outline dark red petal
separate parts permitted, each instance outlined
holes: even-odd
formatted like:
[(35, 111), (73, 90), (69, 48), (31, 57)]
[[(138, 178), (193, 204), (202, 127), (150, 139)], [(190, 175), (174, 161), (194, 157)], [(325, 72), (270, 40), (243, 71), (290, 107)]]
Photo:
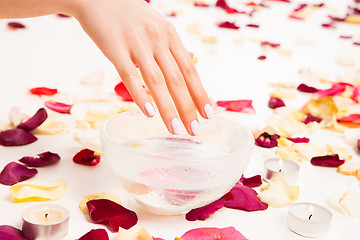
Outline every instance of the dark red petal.
[(151, 0), (144, 0), (148, 3), (150, 3)]
[(311, 160), (311, 164), (317, 166), (335, 167), (337, 167), (341, 165), (346, 161), (344, 160), (340, 160), (339, 155), (337, 154), (331, 154), (333, 155), (329, 155), (313, 157)]
[(296, 138), (286, 138), (289, 140), (295, 143), (309, 143), (310, 139), (306, 137), (301, 137), (303, 138), (298, 137)]
[(225, 22), (221, 22), (217, 24), (218, 27), (223, 28), (234, 29), (236, 30), (240, 28), (240, 27), (235, 24), (235, 22), (223, 21)]
[(300, 84), (297, 88), (298, 91), (303, 92), (309, 93), (313, 93), (317, 91), (319, 91), (319, 89), (309, 86), (305, 84)]
[(240, 180), (240, 181), (243, 185), (251, 188), (258, 187), (262, 185), (262, 180), (261, 175), (256, 175), (252, 177), (248, 178), (245, 178), (242, 174), (242, 176)]
[(109, 240), (109, 237), (107, 231), (104, 229), (93, 229), (87, 233), (77, 240)]
[(123, 101), (128, 101), (132, 102), (134, 101), (131, 96), (129, 92), (125, 86), (126, 85), (122, 82), (120, 82), (120, 83), (116, 85), (114, 89), (117, 95), (121, 97)]
[(276, 134), (271, 135), (266, 132), (263, 132), (259, 137), (255, 139), (256, 145), (261, 146), (259, 147), (272, 148), (276, 146), (277, 146), (277, 139), (281, 137), (280, 136)]
[(265, 60), (267, 57), (264, 55), (262, 55), (257, 58), (260, 60)]
[(47, 151), (48, 152), (44, 152), (37, 155), (39, 156), (37, 157), (26, 156), (18, 160), (28, 166), (33, 167), (39, 167), (46, 166), (57, 163), (60, 159), (60, 157), (58, 154)]
[(261, 27), (257, 24), (248, 24), (245, 26), (249, 27), (254, 28), (258, 28)]
[(106, 199), (98, 199), (94, 200), (87, 201), (87, 206), (89, 211), (90, 219), (96, 223), (99, 223), (107, 225), (111, 231), (116, 232), (118, 231), (119, 227), (121, 227), (125, 229), (129, 229), (137, 223), (138, 219), (136, 213), (110, 200)]
[(197, 7), (209, 7), (210, 5), (205, 3), (195, 2), (194, 1), (194, 6)]
[(17, 163), (15, 162), (10, 162), (10, 163), (6, 165), (0, 174), (0, 183), (5, 185), (9, 185), (10, 186), (22, 181), (24, 181), (32, 177), (37, 174), (38, 171), (35, 169), (29, 169), (25, 166)]
[(230, 14), (235, 13), (239, 13), (239, 11), (237, 9), (233, 8), (232, 8), (229, 6), (228, 5), (225, 0), (217, 0), (216, 5), (218, 7), (223, 8), (226, 12)]
[(232, 194), (228, 193), (219, 199), (209, 204), (199, 208), (193, 209), (186, 214), (186, 220), (190, 221), (203, 220), (207, 219), (208, 218), (217, 211), (222, 208), (227, 200), (233, 198)]
[(268, 41), (262, 41), (261, 44), (261, 46), (269, 46), (273, 48), (281, 47), (280, 46), (280, 44), (278, 43), (272, 43)]
[(210, 228), (199, 228), (190, 230), (185, 233), (180, 239), (183, 240), (247, 240), (241, 233), (237, 231), (234, 227), (220, 228), (208, 227)]
[(18, 22), (10, 22), (9, 21), (8, 26), (10, 29), (15, 29), (13, 30), (18, 29), (22, 29), (27, 27), (23, 24)]
[(360, 139), (358, 139), (357, 144), (357, 148), (359, 152), (360, 150)]
[(29, 144), (37, 140), (37, 138), (32, 134), (22, 129), (11, 129), (1, 132), (0, 133), (0, 145), (5, 146), (20, 146), (24, 145)]
[(5, 240), (28, 240), (27, 238), (23, 236), (22, 232), (18, 229), (8, 225), (1, 225), (0, 228), (0, 239)]
[(64, 104), (64, 103), (50, 101), (46, 101), (45, 104), (45, 106), (52, 110), (56, 112), (65, 114), (69, 114), (71, 113), (71, 109), (73, 105)]
[(255, 110), (252, 105), (252, 100), (231, 100), (227, 101), (218, 101), (216, 104), (219, 106), (223, 107), (228, 111), (240, 112), (245, 113), (255, 113)]
[(271, 97), (268, 103), (268, 107), (272, 109), (274, 109), (285, 106), (285, 104), (280, 98), (272, 97)]
[(347, 19), (343, 18), (335, 17), (329, 15), (328, 17), (329, 17), (331, 21), (338, 22), (343, 22)]
[(31, 131), (40, 126), (47, 118), (47, 112), (44, 108), (40, 108), (31, 118), (24, 122), (19, 125), (18, 128), (28, 131)]
[(360, 114), (351, 114), (351, 115), (337, 119), (338, 122), (349, 123), (357, 124), (360, 125)]
[(36, 87), (38, 88), (33, 88), (29, 90), (31, 94), (37, 95), (39, 96), (43, 95), (50, 96), (54, 95), (59, 92), (58, 91), (57, 89), (53, 89), (45, 87)]
[(56, 15), (61, 18), (70, 18), (71, 16), (65, 14), (59, 13)]
[(313, 114), (307, 114), (307, 116), (305, 120), (304, 119), (304, 124), (307, 124), (311, 122), (315, 122), (320, 123), (322, 120), (323, 119), (318, 117), (311, 115)]
[(83, 149), (74, 156), (73, 159), (74, 162), (82, 165), (93, 166), (98, 164), (99, 163), (101, 158), (100, 155), (94, 154), (96, 153), (92, 150), (88, 149)]

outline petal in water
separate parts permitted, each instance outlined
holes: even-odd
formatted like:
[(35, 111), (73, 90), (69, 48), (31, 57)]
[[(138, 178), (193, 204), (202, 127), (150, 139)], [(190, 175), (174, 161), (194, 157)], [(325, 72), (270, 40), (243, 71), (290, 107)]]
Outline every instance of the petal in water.
[(47, 118), (47, 112), (44, 108), (40, 108), (35, 114), (35, 115), (26, 121), (22, 123), (18, 126), (18, 128), (23, 129), (27, 131), (31, 131), (40, 126)]
[(93, 229), (78, 239), (79, 240), (109, 240), (109, 237), (107, 231), (104, 229)]
[(285, 104), (282, 99), (274, 97), (271, 97), (268, 103), (268, 107), (272, 109), (274, 109), (285, 106)]
[(83, 149), (74, 156), (73, 159), (74, 162), (83, 165), (92, 166), (97, 165), (100, 161), (101, 156), (94, 151), (89, 149)]
[(305, 84), (300, 84), (297, 88), (298, 91), (308, 93), (314, 93), (318, 91), (320, 90), (314, 87), (309, 86)]
[(221, 107), (223, 107), (228, 111), (240, 112), (245, 113), (255, 114), (255, 110), (252, 105), (252, 100), (232, 100), (228, 101), (218, 101), (216, 104)]
[(50, 88), (44, 87), (35, 87), (37, 88), (32, 88), (28, 91), (32, 94), (40, 96), (44, 95), (49, 96), (50, 96), (54, 95), (58, 93), (58, 91), (59, 90)]
[(128, 101), (133, 102), (133, 98), (131, 96), (129, 92), (125, 86), (126, 85), (122, 82), (120, 82), (120, 83), (116, 85), (114, 91), (115, 89), (116, 94), (121, 97), (123, 101)]
[(7, 240), (29, 240), (23, 236), (22, 232), (18, 229), (8, 225), (1, 225), (0, 228), (0, 239)]
[(256, 145), (260, 146), (261, 147), (268, 148), (272, 148), (276, 146), (277, 146), (277, 139), (281, 138), (280, 137), (279, 135), (275, 134), (271, 135), (266, 132), (263, 132), (259, 137), (255, 139)]
[(24, 145), (29, 144), (37, 140), (37, 138), (32, 134), (22, 129), (11, 129), (1, 132), (0, 133), (0, 145), (5, 146), (20, 146)]
[(311, 160), (311, 164), (317, 166), (335, 167), (337, 167), (345, 163), (345, 160), (340, 160), (340, 158), (338, 154), (331, 154), (333, 155), (328, 155), (313, 157)]
[(60, 156), (58, 154), (47, 151), (47, 152), (40, 153), (37, 157), (26, 156), (18, 160), (28, 166), (33, 167), (41, 167), (51, 165), (56, 163), (60, 160)]
[(35, 169), (29, 169), (25, 166), (17, 163), (15, 162), (9, 162), (4, 168), (0, 174), (0, 183), (6, 185), (10, 186), (22, 181), (24, 181), (36, 175), (38, 171)]
[(193, 240), (197, 239), (206, 240), (222, 240), (220, 239), (227, 240), (247, 240), (244, 236), (233, 227), (228, 227), (226, 228), (201, 228), (193, 229), (188, 231), (183, 235), (182, 235), (180, 239), (183, 240)]
[(70, 114), (71, 112), (71, 107), (72, 109), (73, 105), (71, 105), (63, 103), (51, 101), (46, 101), (45, 104), (45, 106), (54, 111), (59, 113), (66, 114)]

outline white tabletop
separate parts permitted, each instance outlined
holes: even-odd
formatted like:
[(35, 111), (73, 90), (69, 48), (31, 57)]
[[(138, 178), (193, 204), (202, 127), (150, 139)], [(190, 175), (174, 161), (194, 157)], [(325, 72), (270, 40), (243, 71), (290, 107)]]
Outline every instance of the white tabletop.
[[(360, 41), (360, 25), (338, 24), (336, 29), (323, 29), (320, 24), (329, 22), (326, 16), (330, 10), (343, 12), (351, 0), (326, 0), (327, 8), (316, 11), (304, 21), (290, 20), (286, 15), (300, 3), (268, 2), (269, 8), (262, 9), (251, 18), (242, 14), (229, 15), (219, 8), (196, 8), (187, 1), (153, 0), (152, 5), (165, 13), (175, 10), (182, 12), (178, 16), (169, 18), (175, 25), (189, 50), (196, 53), (198, 59), (197, 68), (210, 97), (216, 100), (243, 99), (252, 99), (257, 113), (253, 115), (234, 113), (221, 113), (227, 117), (240, 122), (252, 129), (265, 126), (265, 120), (274, 113), (267, 106), (270, 92), (274, 90), (268, 83), (291, 82), (298, 84), (302, 82), (298, 74), (299, 69), (310, 68), (333, 79), (339, 75), (360, 67), (360, 46), (353, 45), (352, 41)], [(98, 91), (112, 93), (117, 77), (114, 68), (84, 33), (78, 23), (73, 18), (59, 18), (54, 15), (23, 20), (19, 20), (27, 26), (25, 30), (11, 31), (6, 30), (7, 20), (0, 20), (0, 120), (7, 121), (7, 115), (12, 106), (17, 106), (30, 115), (43, 105), (43, 99), (27, 94), (28, 88), (42, 86), (58, 88), (61, 92), (75, 94), (84, 94)], [(32, 180), (47, 181), (62, 179), (68, 183), (67, 195), (55, 202), (67, 208), (71, 212), (69, 233), (65, 239), (73, 239), (78, 238), (90, 230), (104, 226), (90, 223), (85, 215), (79, 210), (78, 205), (83, 196), (97, 192), (107, 192), (120, 193), (119, 186), (109, 173), (104, 160), (96, 167), (80, 166), (72, 162), (72, 158), (82, 147), (79, 143), (75, 142), (71, 134), (59, 136), (38, 136), (39, 140), (27, 146), (15, 147), (0, 147), (0, 170), (9, 162), (17, 160), (24, 156), (32, 156), (45, 151), (57, 152), (63, 158), (57, 165), (37, 169), (39, 173)], [(266, 211), (248, 212), (223, 208), (204, 221), (189, 222), (182, 216), (160, 217), (143, 212), (132, 200), (126, 200), (125, 205), (137, 212), (140, 221), (131, 230), (147, 229), (152, 236), (168, 239), (179, 237), (188, 230), (200, 227), (224, 227), (233, 226), (247, 238), (252, 240), (275, 239), (304, 239), (287, 229), (286, 222), (289, 207), (279, 208), (270, 207)], [(318, 203), (331, 209), (333, 216), (331, 229), (328, 235), (322, 239), (336, 240), (341, 239), (360, 239), (360, 217), (352, 218), (341, 214), (327, 205), (327, 199), (332, 196), (350, 190), (360, 190), (359, 181), (355, 177), (338, 174), (335, 169), (315, 167), (308, 162), (302, 162), (299, 185), (301, 194), (297, 202), (304, 201)], [(21, 228), (21, 212), (35, 203), (13, 203), (10, 197), (8, 187), (0, 184), (0, 225), (10, 225)], [(253, 154), (245, 174), (249, 176), (262, 172), (264, 156), (274, 156), (276, 150), (255, 147)], [(79, 79), (98, 69), (104, 69), (107, 77), (106, 83), (100, 87), (81, 86)], [(320, 131), (316, 136), (309, 136), (321, 145), (330, 144), (346, 146), (341, 135), (331, 132)], [(217, 44), (202, 43), (200, 36), (186, 31), (187, 26), (195, 22), (201, 22), (204, 36), (217, 36)], [(292, 56), (281, 55), (276, 50), (264, 51), (258, 41), (253, 40), (263, 40), (280, 43), (282, 48), (292, 50)], [(240, 30), (217, 29), (216, 23), (221, 20), (237, 21)], [(355, 61), (355, 67), (339, 66), (335, 60), (341, 57), (352, 57)], [(90, 107), (90, 104), (76, 104), (74, 108), (74, 116)], [(287, 102), (289, 106), (299, 107), (305, 103), (304, 99), (298, 98)], [(242, 8), (241, 0), (228, 1), (233, 6)], [(260, 29), (244, 27), (250, 23), (260, 24)], [(340, 34), (354, 36), (351, 40), (339, 39)], [(243, 44), (233, 44), (234, 38), (243, 38)], [(256, 58), (261, 55), (266, 55), (268, 59), (261, 61)], [(306, 40), (311, 44), (299, 45), (298, 42)], [(359, 154), (351, 149), (354, 158), (359, 158)], [(111, 238), (115, 239), (116, 234), (111, 234)]]

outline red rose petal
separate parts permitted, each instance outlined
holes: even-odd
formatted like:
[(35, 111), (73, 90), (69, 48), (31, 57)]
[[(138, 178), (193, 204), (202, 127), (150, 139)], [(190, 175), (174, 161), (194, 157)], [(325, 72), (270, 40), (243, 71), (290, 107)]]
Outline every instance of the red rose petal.
[(360, 125), (360, 114), (351, 114), (351, 115), (337, 119), (338, 122), (349, 123), (357, 124)]
[(22, 129), (18, 129), (12, 129), (1, 132), (0, 133), (0, 145), (5, 146), (20, 146), (24, 145), (29, 144), (37, 140), (37, 138), (32, 134)]
[(240, 180), (240, 181), (243, 185), (251, 188), (258, 187), (262, 185), (262, 180), (261, 175), (256, 175), (252, 177), (248, 178), (245, 178), (242, 174), (242, 176)]
[(258, 60), (265, 60), (267, 57), (263, 55), (262, 55), (258, 57)]
[(216, 102), (217, 105), (223, 107), (228, 111), (240, 112), (245, 113), (255, 114), (255, 110), (252, 105), (252, 100), (232, 100), (228, 101), (220, 101)]
[(358, 139), (357, 144), (357, 148), (359, 152), (360, 150), (360, 139)]
[(257, 138), (255, 140), (256, 145), (261, 146), (259, 147), (269, 148), (273, 148), (273, 147), (277, 146), (277, 139), (281, 137), (280, 136), (276, 134), (271, 135), (266, 132), (264, 132)]
[(285, 104), (280, 98), (272, 97), (271, 97), (268, 103), (268, 107), (272, 109), (274, 109), (285, 106)]
[(93, 229), (87, 233), (77, 240), (109, 240), (109, 237), (107, 231), (104, 229)]
[(340, 35), (339, 37), (342, 39), (350, 39), (353, 37), (350, 35)]
[(54, 111), (59, 113), (66, 114), (70, 114), (71, 112), (71, 107), (72, 109), (73, 105), (64, 104), (64, 103), (50, 101), (46, 101), (45, 104), (45, 106)]
[(327, 28), (336, 28), (335, 23), (333, 22), (329, 22), (331, 23), (325, 23), (321, 24), (322, 27)]
[(318, 117), (311, 115), (313, 114), (307, 114), (307, 116), (305, 120), (304, 119), (304, 124), (307, 124), (311, 122), (315, 122), (320, 123), (322, 120), (323, 119)]
[(248, 24), (245, 26), (249, 27), (254, 28), (259, 28), (260, 26), (256, 24)]
[(331, 154), (333, 155), (329, 155), (313, 157), (311, 160), (311, 164), (317, 166), (335, 167), (337, 167), (341, 165), (346, 161), (344, 160), (340, 160), (339, 155), (337, 154)]
[(353, 42), (353, 45), (360, 46), (360, 42)]
[(225, 0), (217, 0), (216, 5), (216, 6), (224, 9), (227, 13), (231, 14), (235, 13), (239, 13), (239, 11), (237, 9), (233, 8), (232, 8), (227, 4)]
[(0, 239), (5, 240), (29, 240), (23, 236), (22, 232), (18, 229), (8, 225), (1, 225), (0, 228)]
[(278, 43), (272, 43), (268, 41), (262, 41), (261, 44), (261, 46), (269, 46), (273, 48), (281, 47), (280, 46), (280, 44)]
[(129, 92), (125, 86), (126, 85), (122, 82), (120, 82), (120, 83), (116, 85), (114, 91), (115, 89), (116, 94), (121, 97), (123, 101), (128, 101), (132, 102), (134, 101)]
[(0, 174), (0, 183), (6, 185), (10, 186), (22, 181), (24, 181), (32, 177), (37, 174), (38, 171), (35, 169), (30, 169), (23, 165), (19, 164), (15, 162), (10, 162), (10, 163), (6, 165)]
[(70, 18), (71, 16), (65, 14), (59, 13), (56, 15), (61, 18)]
[(31, 131), (40, 126), (47, 118), (47, 112), (44, 108), (40, 108), (31, 118), (24, 122), (19, 125), (18, 128), (28, 131)]
[(7, 25), (9, 29), (14, 30), (19, 29), (23, 29), (27, 27), (23, 24), (18, 22), (9, 22)]
[(36, 87), (38, 88), (33, 88), (29, 90), (31, 94), (37, 95), (39, 96), (43, 95), (50, 96), (54, 95), (59, 92), (57, 91), (59, 90), (45, 87)]
[(244, 236), (233, 227), (228, 227), (226, 228), (199, 228), (190, 230), (185, 233), (180, 239), (183, 240), (247, 240)]
[(297, 88), (298, 91), (303, 92), (310, 93), (314, 93), (318, 91), (319, 91), (319, 89), (309, 86), (305, 84), (300, 84)]
[(93, 150), (87, 149), (83, 149), (74, 156), (73, 159), (74, 162), (83, 165), (92, 166), (96, 165), (100, 162), (101, 156), (96, 154), (95, 153)]
[(286, 138), (289, 140), (295, 143), (309, 143), (310, 139), (306, 137), (298, 137), (296, 138)]
[(199, 208), (193, 209), (186, 214), (186, 220), (190, 221), (203, 220), (207, 219), (208, 218), (213, 214), (224, 206), (225, 202), (233, 197), (231, 193), (228, 193), (219, 199), (209, 204)]
[(39, 156), (37, 157), (26, 156), (18, 160), (28, 166), (33, 167), (41, 167), (46, 166), (57, 163), (60, 159), (60, 157), (58, 154), (47, 151), (48, 152), (44, 152), (37, 155)]
[(121, 227), (125, 229), (129, 229), (137, 223), (138, 219), (136, 213), (110, 200), (106, 199), (98, 199), (94, 200), (87, 201), (87, 205), (89, 212), (90, 217), (93, 222), (107, 225), (111, 231), (116, 232), (118, 231), (119, 227)]
[(205, 3), (195, 2), (194, 1), (194, 6), (197, 7), (209, 7), (210, 5)]
[(329, 15), (328, 17), (329, 17), (331, 21), (338, 22), (343, 22), (347, 19), (343, 18), (335, 17)]
[(234, 29), (236, 30), (240, 28), (240, 27), (235, 24), (235, 22), (223, 21), (225, 22), (221, 22), (216, 25), (220, 28), (223, 28)]
[(352, 84), (344, 83), (334, 83), (331, 88), (327, 89), (321, 90), (316, 91), (315, 94), (317, 97), (321, 98), (329, 96), (334, 96), (342, 94), (346, 89), (346, 87), (349, 87), (353, 90), (353, 94), (351, 98), (356, 102), (358, 101), (357, 98), (359, 95), (359, 89), (353, 85)]
[(267, 0), (265, 1), (278, 2), (284, 2), (289, 3), (292, 1), (288, 0)]

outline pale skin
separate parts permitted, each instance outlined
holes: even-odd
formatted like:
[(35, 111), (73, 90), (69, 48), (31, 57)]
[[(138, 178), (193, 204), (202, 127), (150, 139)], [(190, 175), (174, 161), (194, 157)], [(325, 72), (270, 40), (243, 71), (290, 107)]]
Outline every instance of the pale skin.
[(125, 85), (136, 103), (145, 115), (152, 117), (155, 113), (153, 105), (141, 84), (136, 67), (138, 66), (151, 95), (166, 126), (170, 133), (177, 134), (181, 133), (179, 116), (187, 132), (191, 135), (199, 135), (199, 128), (197, 110), (204, 119), (212, 118), (213, 114), (207, 94), (200, 80), (199, 76), (190, 56), (183, 44), (173, 25), (167, 21), (165, 17), (157, 12), (143, 0), (0, 0), (0, 18), (23, 18), (39, 16), (57, 13), (64, 13), (75, 17), (80, 23), (84, 30), (97, 45), (108, 59), (113, 63)]

